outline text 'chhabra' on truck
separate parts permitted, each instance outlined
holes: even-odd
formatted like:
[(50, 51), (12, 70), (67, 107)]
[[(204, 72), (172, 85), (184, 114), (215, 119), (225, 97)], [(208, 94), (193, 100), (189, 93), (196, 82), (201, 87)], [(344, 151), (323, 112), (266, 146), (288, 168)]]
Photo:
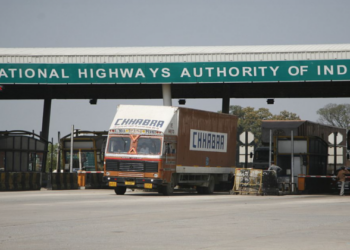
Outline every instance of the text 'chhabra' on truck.
[(125, 193), (127, 188), (134, 189), (146, 189), (156, 191), (165, 195), (169, 195), (173, 193), (175, 187), (186, 189), (194, 189), (201, 194), (210, 194), (214, 192), (214, 188), (220, 188), (228, 190), (232, 188), (233, 175), (235, 170), (235, 159), (237, 124), (237, 116), (177, 107), (163, 106), (119, 105), (109, 131), (105, 152), (104, 179), (108, 186), (115, 189), (116, 194), (121, 195)]

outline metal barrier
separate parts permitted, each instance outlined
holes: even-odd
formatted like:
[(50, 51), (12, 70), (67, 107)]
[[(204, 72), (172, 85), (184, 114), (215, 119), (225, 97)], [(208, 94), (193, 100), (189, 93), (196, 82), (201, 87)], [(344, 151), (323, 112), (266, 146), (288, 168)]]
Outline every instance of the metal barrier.
[(16, 172), (3, 172), (1, 173), (0, 174), (0, 191), (12, 191), (31, 190), (40, 190), (41, 188), (41, 173)]
[(232, 191), (236, 194), (262, 194), (262, 175), (263, 171), (258, 169), (243, 168), (245, 169), (236, 168), (235, 171), (235, 177), (234, 186)]
[(78, 171), (78, 183), (80, 188), (93, 189), (100, 189), (105, 188), (107, 187), (103, 181), (103, 171)]
[(245, 168), (243, 169), (235, 169), (235, 179), (234, 186), (231, 193), (238, 194), (246, 194), (267, 195), (278, 195), (280, 194), (277, 181), (277, 176), (275, 171), (271, 171), (258, 169)]
[[(337, 183), (336, 176), (332, 175), (307, 175), (301, 174), (299, 175), (298, 176), (298, 191), (304, 193), (327, 193), (335, 191), (337, 191)], [(350, 176), (346, 176), (347, 182), (348, 180), (349, 182)]]
[(263, 185), (263, 194), (266, 195), (280, 195), (278, 186), (277, 175), (276, 171), (272, 170), (264, 170), (263, 173), (263, 177), (262, 181)]
[[(45, 173), (12, 172), (0, 172), (0, 191), (10, 191), (33, 190), (40, 190), (42, 186), (47, 187), (50, 189), (55, 190), (78, 189), (80, 185), (88, 189), (99, 189), (106, 188), (105, 184), (103, 181), (103, 171), (81, 171), (84, 173), (52, 173), (53, 174)], [(51, 187), (49, 188), (48, 182), (51, 182)], [(79, 186), (78, 183), (78, 174), (79, 174)]]
[[(297, 192), (297, 187), (296, 183), (292, 183), (280, 182), (279, 184), (278, 182), (279, 188), (283, 194), (292, 194)], [(294, 192), (292, 191), (293, 189), (294, 191)]]
[(52, 173), (51, 177), (52, 185), (52, 190), (57, 190), (74, 189), (78, 189), (78, 177), (77, 173)]

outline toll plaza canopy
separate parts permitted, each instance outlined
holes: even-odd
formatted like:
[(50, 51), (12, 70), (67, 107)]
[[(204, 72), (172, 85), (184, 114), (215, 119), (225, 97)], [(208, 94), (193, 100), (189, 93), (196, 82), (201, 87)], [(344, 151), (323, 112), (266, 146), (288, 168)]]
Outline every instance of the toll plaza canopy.
[(350, 44), (330, 44), (328, 45), (232, 46), (198, 47), (137, 47), (115, 48), (0, 48), (0, 84), (3, 89), (0, 93), (0, 99), (140, 99), (163, 98), (165, 85), (171, 86), (171, 98), (275, 98), (338, 97), (350, 97)]
[[(44, 103), (41, 137), (48, 140), (52, 99), (162, 99), (165, 106), (172, 106), (171, 98), (222, 98), (222, 113), (229, 113), (230, 98), (287, 98), (332, 97), (350, 97), (350, 44), (331, 44), (327, 45), (233, 46), (197, 47), (140, 47), (118, 48), (0, 48), (0, 100), (43, 99)], [(46, 154), (42, 161), (46, 162)]]

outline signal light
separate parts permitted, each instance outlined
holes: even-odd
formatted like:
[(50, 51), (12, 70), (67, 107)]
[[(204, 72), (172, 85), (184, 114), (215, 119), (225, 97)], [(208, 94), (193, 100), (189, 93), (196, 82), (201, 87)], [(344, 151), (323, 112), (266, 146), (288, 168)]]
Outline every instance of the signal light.
[(186, 104), (186, 100), (184, 99), (179, 99), (179, 102), (178, 100), (179, 105), (185, 105)]
[(267, 104), (274, 104), (274, 99), (267, 99)]
[(4, 88), (1, 84), (0, 87), (0, 91), (3, 91)]
[(97, 99), (90, 99), (89, 103), (92, 105), (96, 105), (97, 103)]

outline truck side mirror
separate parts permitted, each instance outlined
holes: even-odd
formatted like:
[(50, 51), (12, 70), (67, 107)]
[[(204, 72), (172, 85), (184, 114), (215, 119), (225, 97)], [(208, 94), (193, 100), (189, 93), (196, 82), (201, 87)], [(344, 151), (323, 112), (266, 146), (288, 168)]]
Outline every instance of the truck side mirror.
[(253, 153), (251, 151), (249, 155), (251, 159), (252, 157), (253, 159)]
[(170, 143), (167, 143), (166, 146), (166, 154), (170, 154)]
[(102, 162), (103, 164), (104, 160), (104, 156), (107, 143), (107, 139), (105, 140), (104, 140), (101, 147), (100, 156), (100, 162)]

